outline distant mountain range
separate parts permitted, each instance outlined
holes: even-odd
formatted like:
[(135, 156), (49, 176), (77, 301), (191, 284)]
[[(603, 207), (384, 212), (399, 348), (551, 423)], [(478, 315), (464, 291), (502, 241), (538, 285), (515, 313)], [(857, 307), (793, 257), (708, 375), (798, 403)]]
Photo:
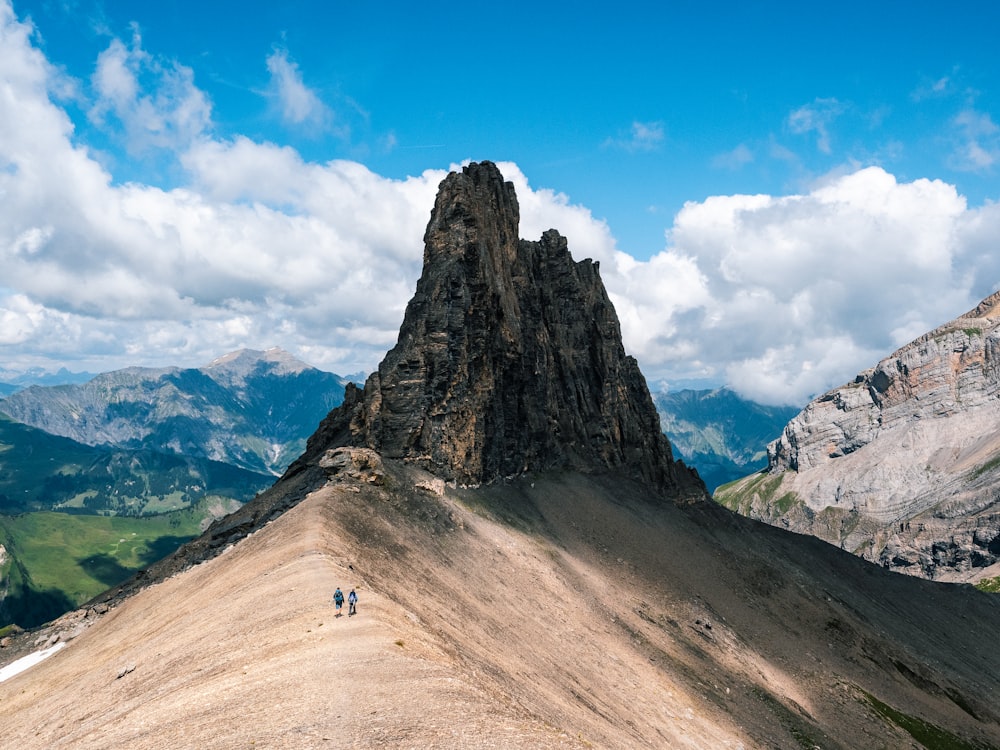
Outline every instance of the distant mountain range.
[(0, 399), (32, 385), (58, 385), (83, 383), (94, 377), (94, 373), (84, 372), (72, 372), (62, 367), (55, 373), (50, 373), (36, 367), (24, 372), (14, 372), (0, 368)]
[[(243, 350), (224, 355), (203, 368), (128, 368), (94, 376), (64, 371), (48, 375), (38, 372), (12, 377), (9, 397), (0, 402), (0, 413), (49, 433), (67, 437), (85, 445), (161, 451), (225, 462), (252, 471), (278, 475), (304, 450), (306, 438), (329, 411), (341, 403), (347, 382), (363, 382), (363, 373), (342, 376), (318, 370), (277, 348), (265, 351)], [(798, 411), (794, 408), (765, 406), (743, 398), (728, 388), (653, 393), (662, 426), (679, 458), (698, 470), (709, 490), (766, 467), (766, 446)], [(59, 381), (57, 386), (40, 385), (46, 381)]]
[(139, 516), (178, 510), (192, 505), (206, 496), (218, 496), (244, 502), (274, 481), (271, 476), (207, 459), (141, 449), (123, 449), (106, 446), (90, 446), (19, 423), (0, 414), (0, 514), (13, 515), (28, 512), (54, 510), (70, 513)]
[(766, 467), (767, 463), (766, 445), (780, 435), (785, 425), (799, 410), (794, 407), (766, 406), (743, 398), (728, 388), (707, 390), (679, 390), (652, 394), (661, 422), (662, 429), (672, 444), (675, 455), (697, 469), (709, 491)]
[(305, 364), (279, 348), (264, 351), (242, 350), (224, 356), (198, 369), (133, 367), (97, 375), (84, 383), (53, 386), (31, 386), (10, 395), (0, 403), (0, 411), (17, 421), (86, 445), (150, 450), (218, 461), (255, 472), (278, 475), (305, 449), (305, 440), (325, 414), (342, 401), (346, 379)]
[[(316, 369), (278, 348), (265, 351), (242, 350), (222, 356), (202, 368), (128, 368), (88, 377), (85, 382), (38, 383), (82, 377), (66, 371), (48, 377), (38, 372), (12, 378), (16, 391), (0, 402), (0, 517), (54, 510), (78, 517), (72, 534), (81, 539), (81, 552), (58, 569), (31, 546), (39, 544), (33, 524), (9, 522), (8, 540), (0, 539), (0, 551), (8, 560), (0, 569), (0, 625), (13, 620), (28, 624), (54, 615), (95, 592), (96, 582), (79, 561), (90, 559), (84, 540), (94, 533), (87, 516), (108, 515), (149, 521), (137, 533), (148, 536), (148, 548), (168, 552), (188, 538), (199, 521), (183, 516), (188, 535), (152, 519), (161, 514), (177, 514), (216, 497), (229, 509), (253, 498), (305, 450), (306, 439), (329, 412), (343, 401), (345, 385), (361, 376), (343, 377)], [(762, 467), (765, 444), (778, 435), (791, 410), (765, 408), (724, 389), (655, 394), (662, 425), (679, 457), (698, 470), (710, 488)], [(78, 580), (73, 592), (57, 583), (42, 591), (40, 565), (52, 565), (54, 581)], [(117, 559), (110, 569), (123, 576), (145, 561)], [(47, 535), (55, 520), (40, 524)], [(99, 580), (114, 584), (112, 574)]]
[[(280, 349), (264, 351), (243, 350), (223, 356), (202, 368), (129, 368), (56, 385), (38, 385), (47, 379), (38, 372), (18, 377), (6, 390), (11, 394), (0, 402), (0, 628), (12, 621), (29, 626), (51, 619), (176, 549), (213, 518), (237, 508), (273, 483), (274, 477), (304, 450), (306, 439), (332, 407), (342, 402), (346, 379), (306, 365)], [(51, 379), (72, 381), (75, 375), (63, 371)]]

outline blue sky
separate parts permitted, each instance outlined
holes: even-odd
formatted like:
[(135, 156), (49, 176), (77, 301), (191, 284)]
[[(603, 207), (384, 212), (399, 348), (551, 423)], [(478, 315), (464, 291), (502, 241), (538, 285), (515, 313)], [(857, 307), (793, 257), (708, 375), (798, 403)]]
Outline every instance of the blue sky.
[(127, 365), (202, 364), (232, 348), (282, 346), (312, 363), (341, 373), (373, 368), (391, 343), (419, 271), (422, 233), (441, 177), (466, 160), (496, 160), (518, 187), (524, 237), (554, 226), (567, 235), (574, 256), (597, 258), (622, 320), (626, 346), (654, 384), (727, 383), (758, 400), (795, 403), (846, 380), (908, 340), (965, 310), (1000, 284), (994, 229), (999, 229), (1000, 67), (995, 36), (1000, 9), (992, 3), (734, 3), (615, 4), (592, 11), (578, 3), (507, 4), (283, 2), (121, 2), (0, 0), (0, 162), (0, 365), (10, 372), (32, 367), (104, 370)]
[[(247, 137), (294, 147), (307, 160), (354, 159), (386, 177), (401, 178), (471, 159), (514, 160), (535, 184), (557, 189), (609, 222), (621, 249), (643, 259), (663, 249), (663, 232), (683, 203), (723, 193), (795, 193), (832, 170), (879, 164), (902, 180), (928, 177), (949, 180), (973, 203), (997, 197), (996, 174), (978, 167), (996, 158), (997, 137), (990, 127), (1000, 94), (995, 88), (1000, 62), (994, 35), (1000, 12), (992, 2), (968, 3), (946, 10), (937, 2), (839, 3), (835, 6), (795, 3), (667, 3), (658, 11), (643, 3), (626, 3), (594, 13), (577, 3), (511, 3), (485, 9), (471, 3), (259, 2), (46, 2), (16, 2), (14, 10), (33, 19), (50, 60), (85, 82), (113, 38), (130, 45), (138, 31), (143, 51), (161, 66), (186, 66), (212, 106), (210, 133), (218, 138)], [(171, 172), (170, 154), (147, 154), (137, 163), (113, 162), (114, 178), (176, 184), (186, 176)], [(316, 98), (294, 106), (275, 99), (275, 70), (285, 71)], [(74, 121), (86, 141), (117, 153), (123, 144), (76, 112)], [(977, 137), (990, 135), (988, 155), (969, 154)]]

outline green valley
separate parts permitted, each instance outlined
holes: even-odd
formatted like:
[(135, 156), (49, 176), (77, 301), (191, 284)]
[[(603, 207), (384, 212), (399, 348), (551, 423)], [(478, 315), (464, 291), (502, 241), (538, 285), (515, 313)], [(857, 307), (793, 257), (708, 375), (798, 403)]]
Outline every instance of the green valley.
[(84, 445), (13, 421), (0, 414), (0, 628), (12, 624), (30, 629), (79, 605), (168, 554), (196, 535), (213, 519), (233, 510), (271, 484), (273, 477), (205, 459), (156, 452)]
[(70, 514), (55, 512), (36, 512), (0, 517), (0, 543), (5, 551), (0, 557), (0, 579), (7, 590), (0, 607), (0, 624), (15, 623), (22, 627), (33, 627), (83, 603), (177, 549), (180, 545), (199, 534), (211, 519), (239, 506), (234, 500), (217, 498), (204, 498), (195, 506), (180, 511), (141, 518)]

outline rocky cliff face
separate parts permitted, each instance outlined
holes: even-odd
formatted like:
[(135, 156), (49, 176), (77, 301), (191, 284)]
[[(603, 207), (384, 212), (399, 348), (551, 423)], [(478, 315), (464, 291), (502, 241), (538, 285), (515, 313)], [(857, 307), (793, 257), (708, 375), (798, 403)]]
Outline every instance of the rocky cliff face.
[(305, 461), (333, 447), (348, 445), (371, 448), (390, 458), (402, 458), (465, 486), (489, 482), (527, 471), (563, 466), (589, 470), (601, 467), (631, 472), (682, 497), (704, 497), (704, 487), (694, 472), (674, 460), (637, 362), (624, 353), (618, 319), (598, 274), (598, 264), (589, 260), (573, 262), (564, 237), (550, 229), (535, 243), (518, 238), (519, 209), (514, 190), (492, 162), (473, 163), (443, 180), (426, 232), (423, 271), (405, 314), (398, 341), (361, 390), (348, 386), (343, 406), (333, 412), (310, 442)]
[(1000, 561), (1000, 315), (1000, 296), (997, 292), (968, 313), (919, 338), (857, 376), (854, 381), (817, 398), (788, 424), (780, 438), (769, 446), (768, 476), (753, 477), (719, 495), (722, 502), (760, 519), (819, 536), (891, 568), (927, 577), (978, 579)]

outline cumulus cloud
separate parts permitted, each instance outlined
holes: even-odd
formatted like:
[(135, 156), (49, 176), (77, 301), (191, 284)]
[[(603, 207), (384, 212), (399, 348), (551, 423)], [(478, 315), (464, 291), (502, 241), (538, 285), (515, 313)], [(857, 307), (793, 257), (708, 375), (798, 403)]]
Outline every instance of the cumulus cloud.
[[(115, 184), (109, 173), (73, 140), (70, 120), (48, 95), (57, 73), (31, 43), (32, 30), (7, 11), (0, 24), (0, 76), (12, 84), (0, 90), (0, 291), (0, 356), (9, 369), (46, 362), (94, 371), (132, 365), (204, 362), (237, 347), (279, 344), (339, 373), (373, 368), (393, 342), (422, 263), (422, 236), (444, 169), (399, 180), (385, 178), (352, 161), (307, 162), (293, 149), (242, 137), (218, 141), (203, 134), (177, 151), (190, 179), (172, 191), (138, 183)], [(515, 164), (503, 168), (519, 185), (527, 231), (536, 237), (553, 225), (574, 237), (574, 251), (600, 258), (613, 257), (613, 242), (608, 227), (552, 191), (533, 191)], [(137, 38), (130, 47), (111, 43), (98, 65), (106, 115), (127, 119), (152, 100), (134, 72), (148, 61)]]
[(176, 62), (165, 63), (143, 50), (140, 30), (134, 26), (130, 45), (115, 38), (98, 57), (91, 84), (98, 97), (90, 110), (90, 120), (101, 126), (120, 129), (131, 151), (141, 151), (152, 147), (178, 149), (186, 147), (211, 126), (211, 105), (206, 95), (194, 85), (193, 70)]
[(520, 217), (520, 234), (524, 239), (539, 240), (543, 232), (554, 228), (567, 238), (570, 251), (576, 259), (592, 259), (613, 267), (628, 263), (632, 259), (628, 255), (617, 250), (615, 240), (606, 222), (594, 218), (590, 210), (583, 206), (571, 203), (566, 194), (544, 188), (534, 190), (520, 168), (513, 162), (500, 162), (496, 164), (506, 179), (514, 184), (518, 200)]
[[(308, 164), (291, 150), (245, 140), (215, 141), (201, 135), (180, 149), (191, 175), (191, 185), (169, 191), (133, 182), (118, 186), (86, 150), (73, 144), (71, 120), (48, 96), (58, 74), (31, 43), (32, 27), (15, 19), (8, 4), (0, 4), (0, 77), (9, 84), (0, 88), (0, 321), (4, 325), (0, 354), (8, 364), (29, 366), (46, 357), (94, 371), (122, 365), (140, 354), (147, 364), (210, 359), (237, 346), (281, 344), (291, 348), (331, 341), (316, 364), (353, 370), (372, 366), (391, 343), (420, 265), (422, 232), (442, 171), (400, 181), (385, 179), (354, 163)], [(178, 106), (158, 106), (166, 100), (144, 90), (136, 71), (149, 62), (136, 39), (130, 48), (112, 42), (97, 65), (104, 116), (116, 118), (163, 146), (183, 129), (150, 127), (154, 110), (174, 124), (184, 121)], [(336, 328), (366, 332), (341, 346), (332, 342)], [(178, 69), (159, 65), (160, 73)]]
[[(1000, 212), (991, 207), (971, 213), (952, 185), (925, 179), (903, 184), (880, 168), (866, 168), (831, 180), (806, 194), (787, 196), (720, 196), (685, 205), (676, 217), (664, 251), (647, 263), (637, 263), (612, 283), (630, 290), (617, 301), (627, 339), (648, 373), (688, 377), (712, 375), (763, 402), (800, 404), (813, 395), (845, 381), (907, 341), (962, 312), (991, 290), (975, 280), (998, 279), (997, 265), (985, 248), (987, 234), (1000, 226)], [(639, 302), (642, 292), (655, 286), (669, 313)]]

